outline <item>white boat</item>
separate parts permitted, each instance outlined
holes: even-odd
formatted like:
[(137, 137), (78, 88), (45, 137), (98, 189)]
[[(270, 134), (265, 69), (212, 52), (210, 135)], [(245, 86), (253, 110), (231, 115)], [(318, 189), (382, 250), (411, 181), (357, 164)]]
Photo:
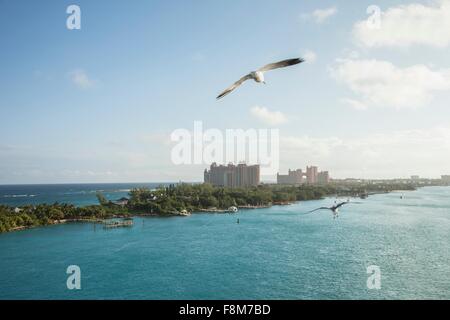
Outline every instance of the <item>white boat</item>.
[(231, 213), (237, 213), (238, 212), (238, 208), (236, 206), (232, 206), (227, 210)]
[(184, 216), (190, 216), (191, 214), (191, 213), (184, 209), (185, 210), (181, 210), (179, 213), (179, 215)]

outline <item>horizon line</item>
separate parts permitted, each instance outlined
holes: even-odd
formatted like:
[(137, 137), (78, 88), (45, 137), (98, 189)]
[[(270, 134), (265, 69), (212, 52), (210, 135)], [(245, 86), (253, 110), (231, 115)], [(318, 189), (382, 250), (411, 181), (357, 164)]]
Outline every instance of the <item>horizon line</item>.
[[(22, 186), (45, 185), (79, 185), (84, 184), (88, 185), (103, 184), (167, 184), (173, 184), (186, 183), (190, 184), (201, 183), (205, 183), (202, 181), (180, 181), (152, 181), (130, 182), (49, 182), (27, 183), (0, 183), (0, 186)], [(395, 180), (409, 180), (413, 181), (428, 180), (442, 180), (442, 177), (437, 178), (421, 177), (417, 179), (412, 179), (411, 177), (379, 178), (356, 178), (348, 177), (346, 178), (332, 178), (330, 182), (337, 181), (351, 180), (372, 181)], [(265, 181), (261, 181), (261, 184), (277, 184), (277, 180), (267, 180)]]

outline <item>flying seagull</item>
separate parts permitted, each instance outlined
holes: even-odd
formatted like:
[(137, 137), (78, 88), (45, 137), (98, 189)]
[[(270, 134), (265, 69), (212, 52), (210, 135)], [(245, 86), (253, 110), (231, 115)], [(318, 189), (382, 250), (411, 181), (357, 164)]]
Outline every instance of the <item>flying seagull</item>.
[(293, 59), (289, 59), (265, 65), (265, 66), (255, 71), (253, 71), (243, 77), (236, 82), (220, 94), (216, 99), (220, 99), (222, 98), (234, 90), (247, 80), (253, 79), (255, 81), (259, 83), (265, 83), (264, 76), (264, 72), (275, 69), (280, 68), (286, 67), (298, 64), (304, 62), (305, 60), (301, 58), (295, 58)]
[(344, 201), (346, 202), (342, 202), (331, 207), (321, 207), (313, 210), (306, 213), (304, 214), (307, 214), (315, 212), (319, 210), (331, 210), (333, 214), (333, 218), (334, 218), (338, 217), (339, 209), (342, 206), (349, 203), (351, 201)]

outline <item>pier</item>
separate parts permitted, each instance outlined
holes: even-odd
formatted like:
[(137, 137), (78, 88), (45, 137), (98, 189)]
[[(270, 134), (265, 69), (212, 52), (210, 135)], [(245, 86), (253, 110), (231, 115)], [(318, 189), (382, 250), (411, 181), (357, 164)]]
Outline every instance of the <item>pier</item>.
[(132, 218), (126, 218), (122, 220), (108, 220), (103, 222), (104, 226), (103, 225), (104, 229), (118, 228), (123, 227), (132, 227), (134, 224), (134, 222)]

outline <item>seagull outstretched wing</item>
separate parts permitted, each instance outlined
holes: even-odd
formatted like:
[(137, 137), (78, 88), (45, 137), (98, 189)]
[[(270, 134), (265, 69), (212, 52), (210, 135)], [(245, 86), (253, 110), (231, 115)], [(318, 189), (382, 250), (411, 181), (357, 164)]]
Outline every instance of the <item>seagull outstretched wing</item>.
[(327, 207), (321, 207), (316, 209), (315, 209), (311, 211), (305, 213), (303, 214), (308, 214), (321, 210), (326, 210), (324, 209), (329, 210), (331, 209)]
[(219, 95), (218, 95), (216, 99), (220, 99), (222, 98), (234, 90), (238, 87), (244, 82), (252, 78), (251, 74), (247, 74), (247, 75), (243, 77), (236, 82), (231, 86), (224, 91)]
[(256, 71), (258, 71), (263, 72), (279, 68), (281, 68), (297, 64), (304, 62), (306, 60), (299, 58), (295, 58), (293, 59), (289, 59), (281, 61), (274, 63), (268, 64), (261, 68)]
[(344, 205), (349, 203), (347, 200), (346, 202), (342, 202), (338, 204), (334, 207), (336, 209)]

